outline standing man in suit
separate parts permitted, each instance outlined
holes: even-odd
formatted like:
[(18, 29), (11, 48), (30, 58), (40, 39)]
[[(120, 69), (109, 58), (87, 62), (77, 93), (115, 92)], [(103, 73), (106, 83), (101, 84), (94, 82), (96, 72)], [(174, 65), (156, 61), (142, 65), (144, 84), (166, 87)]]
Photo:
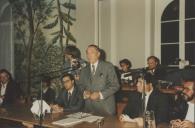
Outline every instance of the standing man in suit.
[(55, 105), (51, 105), (51, 107), (53, 110), (53, 112), (57, 112), (70, 111), (78, 111), (82, 109), (84, 104), (83, 96), (81, 91), (79, 87), (75, 84), (75, 79), (73, 75), (71, 74), (64, 74), (62, 78), (63, 87), (57, 99), (56, 98), (56, 103)]
[[(152, 111), (154, 111), (155, 118), (156, 124), (168, 123), (169, 122), (168, 117), (169, 104), (168, 97), (157, 90), (155, 90), (153, 86), (154, 82), (152, 75), (148, 73), (145, 75), (145, 79), (146, 83), (147, 84), (143, 85), (143, 81), (144, 82), (142, 78), (139, 78), (137, 84), (137, 92), (131, 93), (129, 94), (128, 103), (122, 114), (119, 118), (120, 121), (127, 121), (132, 120), (137, 121), (137, 119), (143, 116), (143, 110)], [(143, 91), (145, 90), (145, 101), (144, 102), (143, 100)], [(145, 89), (143, 89), (143, 87), (145, 87)], [(145, 102), (144, 106), (143, 104)]]
[(114, 93), (119, 89), (119, 85), (116, 73), (115, 72), (114, 66), (110, 63), (100, 60), (100, 53), (99, 48), (95, 45), (89, 45), (86, 51), (87, 56), (89, 63), (86, 67), (81, 70), (80, 80), (79, 82), (81, 87), (83, 91), (83, 95), (85, 100), (85, 110), (88, 112), (92, 112), (101, 115), (114, 115), (116, 110), (115, 109), (115, 102)]

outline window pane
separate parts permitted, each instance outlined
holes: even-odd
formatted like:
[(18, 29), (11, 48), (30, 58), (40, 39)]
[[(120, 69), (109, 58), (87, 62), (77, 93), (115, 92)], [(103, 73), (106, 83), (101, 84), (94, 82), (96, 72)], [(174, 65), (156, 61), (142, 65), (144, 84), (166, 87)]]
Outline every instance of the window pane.
[(186, 1), (185, 4), (185, 17), (188, 18), (195, 18), (195, 0), (184, 0)]
[(176, 59), (179, 58), (179, 45), (177, 44), (172, 44), (170, 45), (162, 45), (161, 48), (161, 63), (164, 65), (176, 65), (175, 62)]
[(193, 20), (186, 20), (185, 23), (185, 40), (186, 42), (195, 41), (195, 19)]
[(175, 22), (170, 22), (162, 23), (161, 26), (161, 41), (162, 43), (166, 43), (179, 42), (179, 22), (177, 21)]
[(162, 21), (174, 20), (178, 20), (179, 18), (179, 0), (175, 0), (169, 4), (165, 9), (162, 15), (161, 20)]
[(190, 44), (185, 44), (185, 56), (186, 60), (189, 60), (190, 64), (195, 65), (195, 43), (188, 43)]

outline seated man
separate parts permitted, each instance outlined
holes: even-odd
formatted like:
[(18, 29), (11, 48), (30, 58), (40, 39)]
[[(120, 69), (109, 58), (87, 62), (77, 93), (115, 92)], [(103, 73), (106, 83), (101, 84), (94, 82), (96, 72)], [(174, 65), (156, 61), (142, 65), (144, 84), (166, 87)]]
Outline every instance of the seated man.
[(19, 88), (16, 87), (16, 84), (12, 78), (11, 74), (5, 69), (1, 69), (0, 72), (0, 105), (8, 105), (13, 104), (16, 100), (17, 97), (19, 97)]
[[(119, 116), (120, 121), (133, 121), (131, 120), (137, 121), (137, 117), (138, 118), (143, 116), (143, 109), (150, 111), (154, 111), (155, 120), (157, 125), (161, 123), (168, 123), (168, 109), (169, 107), (168, 98), (166, 95), (162, 94), (158, 91), (154, 89), (154, 82), (153, 78), (151, 74), (147, 73), (145, 76), (145, 82), (146, 80), (145, 89), (144, 88), (143, 84), (144, 82), (142, 78), (138, 78), (137, 87), (137, 92), (134, 92), (129, 94), (128, 103), (126, 107), (123, 112), (123, 114)], [(143, 90), (145, 90), (145, 101), (145, 105), (143, 105), (143, 100), (144, 98), (142, 98)], [(141, 126), (144, 124), (140, 124)]]
[(53, 110), (53, 112), (57, 112), (70, 111), (77, 111), (81, 110), (84, 104), (83, 95), (79, 88), (75, 83), (75, 80), (73, 75), (71, 74), (64, 74), (62, 78), (63, 87), (57, 99), (56, 98), (56, 103), (55, 105), (51, 105), (51, 107)]
[[(43, 95), (42, 93), (43, 100), (44, 100), (49, 104), (50, 104), (54, 103), (55, 97), (55, 93), (54, 89), (53, 89), (49, 86), (51, 86), (51, 79), (52, 78), (48, 77), (45, 76), (42, 81), (43, 87)], [(40, 90), (38, 97), (39, 100), (41, 96), (40, 92), (41, 94), (41, 92)]]
[(146, 71), (149, 73), (151, 73), (154, 77), (154, 78), (158, 80), (162, 80), (165, 79), (166, 73), (166, 71), (164, 67), (160, 64), (160, 60), (156, 57), (155, 56), (151, 56), (147, 58), (147, 61), (148, 67), (146, 67)]
[[(195, 110), (194, 112), (195, 107), (194, 109), (195, 105), (194, 107), (195, 101), (195, 87), (194, 82), (185, 82), (184, 85), (184, 89), (182, 93), (182, 96), (185, 101), (186, 103), (187, 101), (187, 105), (186, 108), (182, 108), (185, 110), (179, 110), (185, 115), (181, 115), (181, 117), (179, 119), (173, 120), (171, 122), (173, 128), (175, 127), (180, 128), (194, 128), (194, 126), (195, 120), (194, 115)], [(185, 117), (184, 119), (182, 118)]]

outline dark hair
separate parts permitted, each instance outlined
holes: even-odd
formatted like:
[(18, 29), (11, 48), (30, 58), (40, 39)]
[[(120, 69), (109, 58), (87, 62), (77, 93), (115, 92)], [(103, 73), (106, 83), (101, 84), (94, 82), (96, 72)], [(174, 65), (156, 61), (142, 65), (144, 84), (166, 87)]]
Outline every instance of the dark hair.
[(65, 77), (69, 77), (71, 81), (72, 80), (75, 81), (75, 79), (73, 75), (69, 73), (65, 73), (65, 75), (64, 73), (61, 79), (61, 80)]
[(148, 62), (151, 58), (152, 59), (157, 63), (158, 66), (160, 63), (159, 57), (158, 59), (156, 56), (149, 56), (147, 59)]
[(8, 70), (4, 69), (0, 69), (0, 74), (5, 73), (9, 76), (9, 80), (12, 80), (12, 76), (10, 72)]
[(106, 53), (103, 49), (99, 49), (100, 53), (100, 60), (106, 61)]
[(48, 76), (43, 76), (42, 81), (43, 83), (44, 81), (47, 85), (48, 86), (52, 85), (51, 84), (51, 78)]
[(92, 44), (87, 46), (89, 47), (87, 48), (92, 47), (96, 49), (96, 50), (100, 52), (100, 48), (96, 45)]
[(81, 52), (80, 51), (76, 46), (72, 45), (67, 45), (65, 48), (64, 53), (67, 54), (72, 55), (73, 58), (79, 58), (80, 60), (81, 56)]
[(127, 64), (127, 66), (128, 64), (130, 69), (132, 66), (131, 61), (127, 59), (123, 59), (121, 60), (120, 60), (119, 64), (121, 65), (123, 63)]
[[(157, 81), (151, 73), (145, 73), (144, 78), (144, 79), (146, 83), (146, 84), (150, 84), (151, 83), (154, 88), (157, 83)], [(137, 77), (140, 78), (141, 78), (141, 76)]]

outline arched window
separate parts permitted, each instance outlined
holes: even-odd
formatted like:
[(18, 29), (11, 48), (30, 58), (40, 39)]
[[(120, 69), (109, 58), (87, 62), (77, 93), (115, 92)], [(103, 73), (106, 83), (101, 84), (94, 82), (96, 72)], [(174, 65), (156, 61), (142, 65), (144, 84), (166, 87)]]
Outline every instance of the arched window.
[(161, 60), (162, 64), (175, 67), (176, 66), (178, 66), (178, 62), (177, 64), (175, 60), (180, 59), (184, 60), (188, 60), (192, 66), (195, 66), (195, 0), (174, 0), (168, 4), (165, 8), (162, 14), (161, 19)]

